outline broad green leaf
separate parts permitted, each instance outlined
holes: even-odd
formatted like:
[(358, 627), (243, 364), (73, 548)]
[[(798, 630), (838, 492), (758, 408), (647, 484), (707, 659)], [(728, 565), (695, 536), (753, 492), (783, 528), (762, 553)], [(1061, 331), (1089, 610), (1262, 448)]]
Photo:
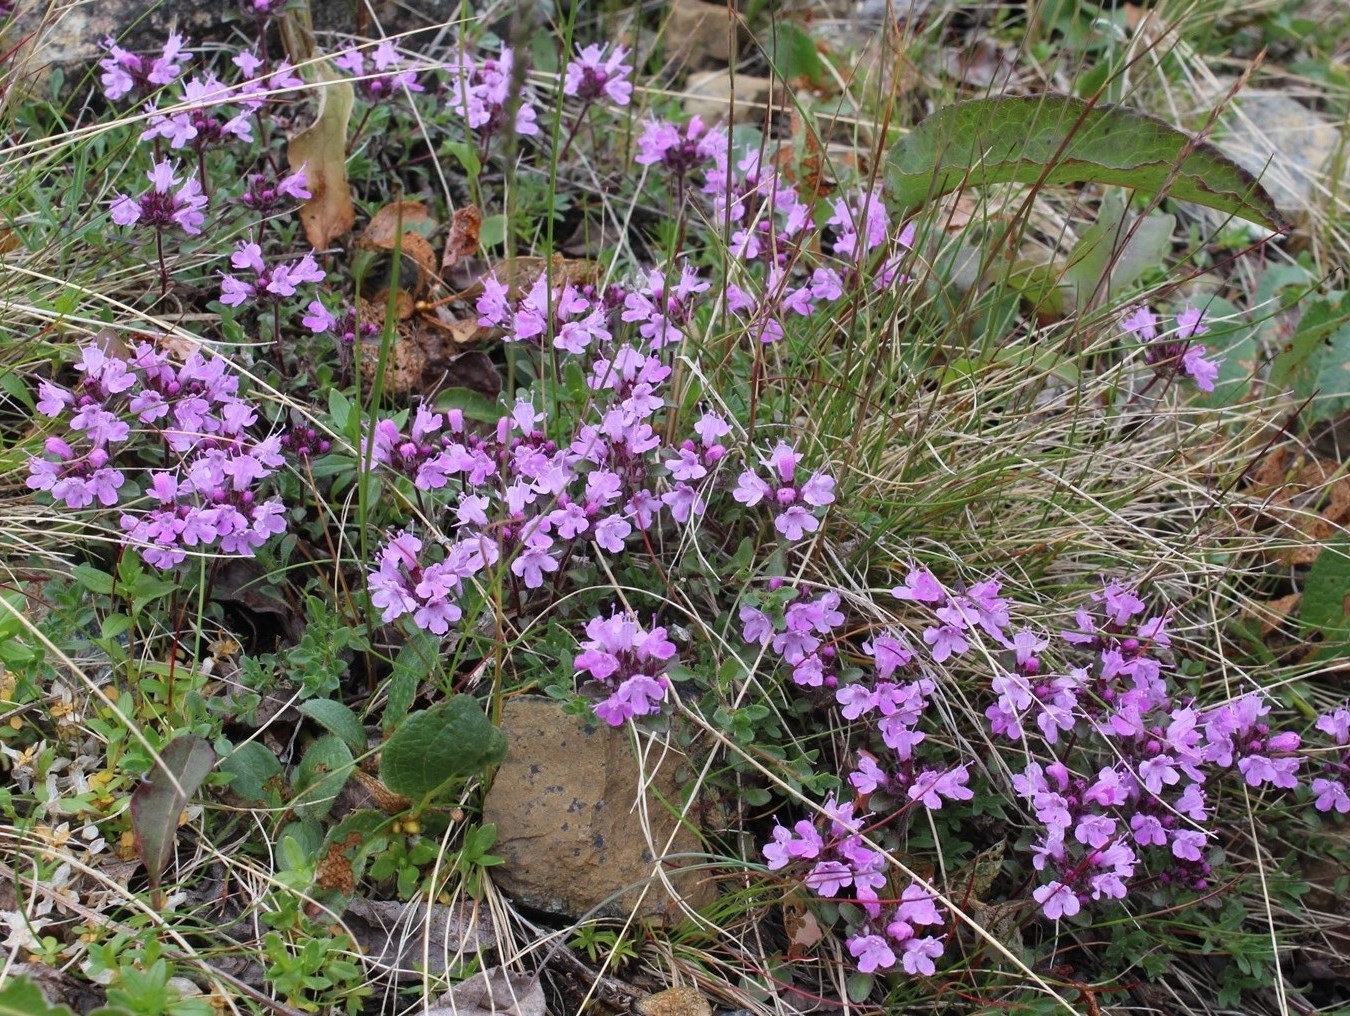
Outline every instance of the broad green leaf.
[(1238, 309), (1222, 298), (1206, 298), (1196, 305), (1204, 310), (1203, 321), (1210, 329), (1198, 340), (1206, 346), (1208, 353), (1221, 357), (1214, 392), (1197, 392), (1191, 399), (1199, 405), (1217, 408), (1237, 404), (1247, 397), (1258, 364), (1259, 352), (1256, 327), (1249, 323)]
[(104, 595), (112, 595), (114, 583), (113, 576), (101, 570), (88, 565), (78, 564), (72, 568), (72, 574), (79, 584), (93, 593)]
[(329, 732), (341, 738), (354, 755), (364, 755), (368, 747), (365, 731), (359, 719), (352, 710), (342, 703), (329, 699), (311, 699), (301, 703), (298, 707), (299, 711), (317, 722)]
[(274, 752), (258, 741), (250, 741), (240, 745), (222, 759), (219, 768), (233, 777), (228, 788), (243, 800), (253, 803), (267, 803), (269, 799), (268, 786), (284, 773), (282, 767)]
[(47, 1002), (37, 984), (26, 977), (19, 976), (8, 978), (0, 991), (0, 1016), (74, 1016), (71, 1009), (64, 1005), (52, 1005)]
[(173, 739), (161, 752), (159, 764), (133, 794), (130, 805), (131, 824), (137, 849), (146, 869), (152, 893), (158, 898), (160, 894), (160, 879), (174, 849), (180, 816), (186, 805), (215, 765), (217, 755), (204, 739), (190, 734)]
[(417, 631), (399, 651), (395, 659), (387, 690), (387, 697), (383, 720), (384, 730), (390, 731), (398, 727), (410, 710), (418, 687), (428, 677), (438, 658), (438, 640), (425, 632)]
[(408, 716), (385, 745), (381, 758), (381, 779), (394, 792), (415, 799), (431, 795), (453, 781), (461, 781), (502, 760), (506, 750), (505, 737), (488, 719), (474, 696), (460, 694), (431, 708)]
[(791, 22), (784, 21), (777, 24), (771, 43), (772, 52), (771, 61), (779, 76), (787, 81), (804, 78), (817, 85), (822, 84), (826, 77), (826, 68), (812, 36), (801, 27)]
[(1314, 400), (1309, 408), (1308, 421), (1313, 422), (1329, 419), (1350, 408), (1350, 300), (1343, 300), (1337, 310), (1333, 329), (1323, 342), (1318, 343), (1308, 360), (1310, 380), (1308, 395), (1312, 395)]
[[(51, 1004), (47, 1002), (38, 985), (27, 976), (11, 975), (0, 986), (0, 1016), (74, 1016), (72, 1010), (64, 1004)], [(104, 1006), (89, 1012), (89, 1016), (131, 1016), (124, 1008)]]
[(1344, 638), (1347, 634), (1346, 602), (1350, 594), (1350, 545), (1343, 537), (1324, 545), (1305, 578), (1299, 618), (1306, 633), (1321, 631), (1330, 638)]
[(1147, 270), (1160, 266), (1171, 249), (1171, 239), (1176, 221), (1174, 216), (1155, 214), (1142, 218), (1126, 216), (1126, 202), (1114, 192), (1103, 200), (1097, 221), (1083, 233), (1070, 254), (1062, 282), (1071, 287), (1075, 307), (1083, 309), (1109, 301), (1111, 296), (1128, 288)]
[(352, 754), (346, 743), (339, 736), (329, 734), (317, 739), (304, 754), (294, 776), (296, 793), (293, 803), (296, 813), (303, 818), (322, 818), (328, 815), (351, 774), (354, 763)]
[(892, 203), (906, 216), (933, 198), (960, 188), (1009, 182), (1052, 185), (1079, 183), (1113, 184), (1151, 193), (1165, 191), (1171, 196), (1239, 216), (1278, 231), (1286, 226), (1280, 212), (1254, 177), (1215, 148), (1151, 116), (1122, 106), (1094, 105), (1068, 96), (984, 98), (950, 105), (929, 116), (895, 146), (888, 156), (886, 176)]

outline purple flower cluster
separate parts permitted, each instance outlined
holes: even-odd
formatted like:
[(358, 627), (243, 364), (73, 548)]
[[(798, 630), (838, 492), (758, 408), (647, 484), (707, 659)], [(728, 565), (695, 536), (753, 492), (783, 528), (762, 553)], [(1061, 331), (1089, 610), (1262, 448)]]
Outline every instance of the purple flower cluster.
[(110, 37), (105, 38), (102, 44), (109, 54), (99, 61), (104, 95), (113, 102), (133, 93), (140, 97), (144, 97), (173, 82), (181, 73), (188, 56), (184, 49), (184, 37), (175, 33), (169, 36), (161, 52), (155, 56), (134, 54), (122, 48)]
[(300, 169), (284, 176), (272, 172), (248, 174), (246, 188), (239, 198), (240, 204), (261, 216), (269, 215), (282, 208), (312, 198), (312, 193), (308, 188), (307, 165), (302, 165)]
[[(585, 380), (594, 400), (572, 421), (570, 437), (557, 443), (543, 431), (544, 415), (522, 400), (488, 432), (469, 427), (458, 410), (441, 414), (418, 406), (407, 429), (392, 419), (380, 420), (365, 439), (363, 451), (376, 463), (406, 477), (416, 489), (443, 505), (459, 535), (444, 553), (455, 562), (451, 581), (439, 581), (446, 568), (426, 562), (420, 542), (414, 551), (407, 533), (385, 549), (370, 586), (386, 623), (408, 614), (419, 627), (443, 635), (459, 617), (461, 608), (445, 609), (444, 600), (458, 599), (482, 570), (504, 564), (506, 580), (520, 594), (557, 581), (574, 555), (618, 554), (666, 515), (676, 525), (691, 525), (708, 511), (709, 497), (731, 489), (720, 469), (732, 449), (724, 442), (733, 432), (729, 422), (712, 412), (696, 416), (687, 435), (668, 442), (662, 436), (661, 416), (668, 405), (661, 390), (672, 372), (660, 355), (687, 314), (682, 302), (707, 285), (685, 269), (669, 292), (663, 274), (654, 272), (634, 288), (579, 286), (538, 281), (514, 300), (505, 285), (488, 278), (478, 305), (481, 322), (504, 329), (506, 341), (550, 342), (561, 355), (583, 357)], [(819, 528), (819, 513), (834, 500), (834, 478), (817, 470), (798, 483), (799, 452), (781, 443), (766, 461), (775, 471), (767, 495), (779, 516), (778, 531), (790, 541)], [(634, 325), (644, 344), (634, 346), (621, 337)], [(606, 718), (616, 716), (627, 692), (617, 693)], [(315, 324), (327, 324), (332, 315), (314, 313)], [(430, 567), (437, 567), (435, 583), (424, 578)]]
[(779, 342), (787, 333), (789, 319), (809, 316), (840, 301), (845, 293), (857, 291), (866, 278), (875, 292), (906, 281), (900, 266), (914, 244), (915, 227), (912, 222), (894, 230), (879, 190), (862, 190), (834, 199), (826, 225), (834, 236), (824, 247), (835, 257), (832, 263), (813, 254), (815, 208), (800, 199), (794, 187), (753, 148), (733, 162), (728, 152), (719, 152), (701, 190), (711, 200), (710, 222), (730, 226), (726, 238), (729, 249), (745, 265), (745, 275), (726, 285), (727, 308), (743, 320), (749, 334), (763, 344)]
[(1208, 328), (1201, 323), (1202, 312), (1189, 307), (1177, 314), (1175, 330), (1167, 336), (1159, 338), (1157, 317), (1148, 307), (1139, 307), (1122, 321), (1122, 327), (1144, 345), (1145, 362), (1160, 376), (1169, 377), (1182, 373), (1191, 378), (1198, 388), (1204, 391), (1213, 391), (1221, 362), (1206, 357), (1206, 346), (1193, 342), (1194, 338), (1207, 332)]
[(640, 165), (658, 165), (678, 178), (686, 177), (696, 170), (725, 159), (729, 143), (728, 135), (725, 129), (706, 125), (700, 116), (695, 115), (683, 124), (662, 120), (647, 120), (637, 141), (637, 153), (633, 160)]
[(405, 91), (420, 92), (424, 89), (417, 79), (416, 71), (407, 65), (390, 40), (384, 39), (368, 54), (354, 48), (346, 51), (334, 58), (333, 63), (355, 77), (357, 90), (370, 102), (377, 102)]
[[(932, 615), (922, 632), (929, 663), (951, 665), (980, 645), (979, 658), (996, 662), (986, 716), (992, 733), (1027, 753), (1011, 784), (1041, 827), (1032, 843), (1032, 864), (1044, 880), (1031, 893), (1048, 920), (1072, 918), (1091, 904), (1123, 900), (1145, 871), (1157, 888), (1202, 892), (1213, 883), (1213, 818), (1225, 780), (1239, 779), (1252, 789), (1285, 792), (1298, 789), (1304, 746), (1298, 733), (1273, 730), (1267, 721), (1272, 706), (1256, 692), (1208, 708), (1176, 699), (1166, 675), (1172, 665), (1168, 614), (1150, 614), (1137, 590), (1112, 579), (1076, 615), (1076, 626), (1052, 636), (1012, 626), (1012, 609), (995, 578), (952, 593), (925, 568), (913, 568), (892, 594)], [(902, 682), (897, 675), (918, 665), (918, 654), (902, 634), (883, 629), (860, 646), (871, 668), (840, 670), (836, 651), (822, 642), (844, 623), (837, 594), (794, 595), (776, 623), (770, 610), (748, 603), (739, 611), (745, 640), (780, 653), (796, 684), (830, 691), (859, 746), (847, 781), (857, 795), (855, 806), (875, 813), (881, 838), (915, 802), (936, 810), (948, 802), (972, 800), (967, 766), (924, 764), (915, 749), (932, 741), (919, 724), (937, 684), (928, 676)], [(888, 969), (898, 963), (912, 973), (903, 951), (912, 934), (893, 935), (876, 910), (875, 892), (886, 884), (885, 874), (846, 840), (856, 829), (832, 828), (839, 843), (827, 849), (811, 822), (801, 821), (791, 831), (778, 826), (763, 853), (775, 871), (801, 859), (814, 862), (803, 882), (820, 895), (833, 899), (850, 884), (868, 919), (849, 929), (848, 947), (863, 972)], [(1350, 708), (1321, 715), (1316, 726), (1331, 742), (1310, 788), (1317, 811), (1350, 813)]]
[(229, 306), (239, 306), (250, 300), (266, 304), (273, 304), (295, 295), (300, 285), (323, 282), (327, 274), (318, 266), (312, 254), (307, 254), (296, 260), (269, 265), (264, 261), (261, 248), (257, 243), (243, 242), (238, 245), (231, 257), (231, 265), (237, 270), (250, 270), (255, 277), (248, 279), (222, 273), (220, 302)]
[(577, 673), (588, 675), (588, 683), (609, 694), (594, 706), (595, 714), (611, 726), (621, 726), (627, 719), (659, 713), (667, 696), (669, 681), (664, 672), (676, 655), (676, 647), (666, 636), (666, 628), (657, 626), (645, 631), (631, 612), (615, 612), (608, 618), (596, 617), (589, 620), (585, 627), (586, 638), (578, 643), (581, 650), (573, 662)]
[(161, 233), (176, 227), (189, 235), (201, 235), (208, 200), (195, 177), (190, 177), (181, 182), (170, 162), (161, 160), (146, 174), (152, 186), (136, 198), (122, 193), (111, 202), (110, 217), (119, 226), (146, 225)]
[(835, 479), (821, 471), (814, 472), (803, 481), (799, 481), (796, 470), (803, 456), (783, 442), (779, 442), (760, 462), (765, 474), (753, 467), (748, 467), (741, 473), (733, 493), (734, 499), (750, 508), (764, 501), (775, 509), (774, 527), (786, 538), (794, 541), (818, 530), (820, 523), (812, 509), (826, 507), (834, 502)]
[(147, 562), (166, 569), (184, 561), (188, 548), (217, 548), (220, 552), (248, 556), (285, 528), (283, 503), (278, 499), (261, 500), (256, 487), (284, 463), (279, 436), (253, 442), (246, 432), (258, 419), (256, 408), (238, 396), (238, 379), (228, 371), (224, 360), (194, 354), (178, 367), (149, 343), (139, 342), (127, 357), (110, 355), (96, 345), (85, 345), (76, 368), (84, 377), (73, 391), (44, 380), (39, 387), (38, 411), (51, 419), (65, 419), (75, 445), (61, 437), (48, 438), (44, 455), (30, 458), (28, 487), (47, 492), (70, 508), (84, 508), (96, 501), (109, 508), (135, 493), (125, 473), (111, 464), (136, 431), (139, 439), (147, 427), (167, 451), (182, 458), (177, 468), (150, 472), (147, 492), (158, 504), (147, 512), (123, 514), (119, 520), (127, 543), (139, 549)]
[(469, 128), (484, 138), (492, 136), (508, 128), (522, 136), (536, 136), (539, 132), (536, 110), (525, 95), (514, 96), (518, 102), (512, 123), (506, 124), (506, 117), (513, 98), (515, 58), (514, 51), (507, 46), (497, 58), (488, 58), (478, 63), (466, 55), (453, 60), (447, 68), (450, 75), (448, 106), (451, 110), (465, 120)]
[(864, 844), (862, 822), (854, 813), (853, 803), (838, 805), (832, 796), (821, 806), (828, 819), (829, 836), (823, 836), (814, 823), (803, 818), (790, 829), (778, 824), (763, 851), (769, 870), (779, 870), (799, 861), (811, 863), (801, 882), (824, 899), (837, 899), (849, 888), (866, 915), (865, 923), (848, 939), (847, 946), (861, 973), (890, 970), (898, 965), (908, 974), (932, 976), (936, 971), (935, 963), (945, 952), (946, 934), (930, 934), (931, 930), (943, 931), (947, 921), (930, 889), (913, 880), (903, 890), (888, 899), (879, 895), (888, 885), (884, 855)]
[(222, 107), (238, 98), (237, 90), (211, 75), (189, 78), (183, 83), (179, 101), (165, 112), (155, 111), (150, 114), (147, 127), (140, 136), (142, 141), (164, 138), (174, 150), (190, 147), (199, 153), (231, 137), (248, 143), (254, 141), (253, 124), (250, 115), (253, 109), (247, 106), (227, 117), (220, 112)]
[(521, 300), (511, 301), (508, 286), (490, 274), (483, 282), (483, 291), (476, 304), (479, 324), (485, 327), (502, 328), (504, 341), (538, 343), (551, 336), (554, 348), (573, 354), (583, 354), (593, 341), (608, 341), (611, 336), (607, 326), (608, 312), (593, 287), (578, 288), (566, 280), (555, 286), (549, 284), (548, 273), (542, 273)]
[(1318, 718), (1316, 728), (1330, 739), (1330, 750), (1326, 756), (1316, 760), (1320, 765), (1320, 775), (1311, 781), (1311, 790), (1315, 798), (1314, 805), (1317, 811), (1350, 814), (1350, 706), (1343, 706)]
[(563, 85), (563, 94), (579, 98), (588, 103), (607, 98), (620, 107), (630, 103), (633, 88), (630, 78), (633, 67), (623, 62), (628, 53), (626, 46), (618, 45), (606, 56), (607, 45), (593, 45), (579, 46), (576, 58), (567, 65)]

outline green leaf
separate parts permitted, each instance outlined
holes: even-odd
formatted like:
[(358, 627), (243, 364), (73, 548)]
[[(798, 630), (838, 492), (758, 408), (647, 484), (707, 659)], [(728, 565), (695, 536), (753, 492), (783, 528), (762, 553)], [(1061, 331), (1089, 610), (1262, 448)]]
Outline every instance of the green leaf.
[(420, 683), (427, 679), (438, 658), (437, 646), (439, 642), (428, 633), (419, 630), (399, 651), (395, 659), (387, 691), (387, 698), (382, 727), (387, 731), (395, 729), (408, 714)]
[(381, 779), (394, 792), (416, 799), (432, 794), (454, 781), (461, 781), (501, 761), (506, 751), (505, 737), (488, 719), (474, 697), (461, 694), (435, 706), (407, 717), (384, 747), (381, 759)]
[[(64, 1004), (54, 1005), (47, 1002), (37, 984), (27, 976), (10, 975), (0, 987), (0, 1016), (74, 1016), (72, 1010)], [(124, 1009), (104, 1006), (92, 1011), (88, 1016), (130, 1016)]]
[(1120, 195), (1112, 193), (1103, 200), (1097, 221), (1083, 233), (1070, 255), (1063, 277), (1063, 283), (1076, 288), (1075, 307), (1086, 309), (1091, 300), (1103, 301), (1129, 287), (1146, 271), (1160, 265), (1171, 248), (1171, 238), (1176, 221), (1174, 216), (1157, 214), (1127, 220), (1126, 203)]
[[(1350, 301), (1343, 300), (1338, 308), (1333, 322), (1335, 326), (1323, 342), (1318, 342), (1307, 361), (1310, 384), (1307, 394), (1315, 397), (1309, 408), (1308, 422), (1317, 422), (1331, 418), (1350, 408)], [(1302, 394), (1296, 387), (1296, 394)]]
[(114, 639), (128, 631), (134, 624), (134, 619), (124, 613), (112, 613), (105, 617), (100, 624), (100, 636), (105, 639)]
[(329, 413), (333, 421), (335, 429), (338, 433), (347, 433), (348, 427), (348, 421), (351, 415), (352, 403), (339, 388), (334, 388), (329, 391), (328, 401)]
[(157, 766), (133, 794), (130, 805), (131, 824), (137, 849), (146, 869), (152, 893), (159, 898), (161, 876), (174, 849), (180, 814), (215, 765), (217, 755), (205, 740), (192, 734), (173, 739), (161, 752)]
[(963, 187), (1010, 182), (1052, 185), (1079, 183), (1115, 184), (1154, 194), (1165, 190), (1173, 197), (1237, 215), (1277, 231), (1285, 228), (1284, 218), (1256, 179), (1214, 147), (1143, 113), (1120, 106), (1096, 105), (1063, 95), (980, 99), (948, 105), (923, 121), (886, 156), (890, 198), (902, 215), (909, 215), (931, 199)]
[(1220, 298), (1211, 298), (1203, 301), (1204, 322), (1210, 329), (1201, 340), (1210, 352), (1222, 357), (1213, 393), (1200, 392), (1191, 397), (1199, 405), (1218, 408), (1237, 404), (1247, 396), (1258, 361), (1259, 347), (1256, 328), (1247, 322), (1243, 314), (1235, 306)]
[(335, 735), (325, 735), (314, 742), (304, 754), (294, 776), (296, 792), (293, 807), (302, 818), (323, 818), (331, 811), (351, 772), (354, 764), (352, 753), (345, 742)]
[(1305, 578), (1299, 616), (1301, 624), (1306, 632), (1320, 631), (1330, 636), (1344, 636), (1346, 632), (1345, 604), (1350, 592), (1350, 545), (1343, 536), (1324, 545)]
[(817, 85), (823, 84), (826, 76), (826, 69), (813, 38), (798, 25), (788, 22), (780, 22), (771, 41), (772, 50), (771, 61), (779, 76), (787, 81), (804, 78)]
[(0, 990), (0, 1016), (75, 1016), (66, 1005), (52, 1005), (47, 1003), (36, 983), (25, 976), (10, 977)]
[(78, 583), (91, 592), (102, 595), (112, 595), (114, 581), (112, 576), (106, 572), (88, 565), (81, 565), (73, 566), (72, 574)]
[(244, 800), (253, 803), (268, 803), (270, 796), (268, 786), (283, 773), (282, 767), (274, 752), (258, 741), (250, 741), (240, 745), (222, 759), (220, 769), (233, 777), (229, 785), (230, 790)]
[(342, 703), (329, 699), (311, 699), (301, 703), (298, 707), (299, 711), (317, 722), (329, 732), (340, 737), (354, 755), (364, 755), (368, 747), (365, 731), (359, 719), (352, 710)]

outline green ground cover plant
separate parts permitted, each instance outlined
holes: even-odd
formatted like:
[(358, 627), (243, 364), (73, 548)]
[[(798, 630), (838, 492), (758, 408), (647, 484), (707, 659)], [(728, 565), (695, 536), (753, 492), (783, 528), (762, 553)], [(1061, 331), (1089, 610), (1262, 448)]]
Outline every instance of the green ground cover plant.
[[(718, 1009), (760, 1012), (1333, 1012), (1344, 1006), (1350, 735), (1344, 672), (1350, 499), (1338, 436), (1350, 398), (1343, 197), (1333, 180), (1317, 207), (1288, 208), (1218, 145), (1226, 91), (1182, 112), (1175, 97), (1230, 53), (1250, 71), (1258, 41), (1344, 123), (1346, 19), (1313, 3), (1096, 5), (1079, 0), (972, 9), (937, 4), (853, 45), (830, 42), (822, 12), (702, 7), (743, 43), (718, 113), (689, 111), (694, 94), (672, 11), (467, 9), (437, 39), (316, 36), (305, 3), (251, 0), (227, 44), (204, 46), (173, 32), (146, 53), (109, 38), (89, 72), (40, 73), (6, 47), (0, 173), (0, 474), (5, 478), (0, 591), (0, 910), (6, 936), (0, 1012), (209, 1013), (592, 1012), (671, 984), (692, 985)], [(506, 749), (502, 705), (526, 694), (689, 760), (695, 775), (669, 807), (699, 829), (701, 853), (667, 862), (708, 873), (717, 901), (665, 926), (638, 920), (540, 918), (496, 888), (498, 832), (481, 805)], [(425, 940), (391, 978), (350, 920), (369, 900), (459, 908), (477, 928), (435, 966)], [(438, 1003), (447, 990), (528, 983), (508, 1001)], [(1003, 53), (983, 85), (943, 54)], [(739, 116), (737, 76), (772, 83)]]

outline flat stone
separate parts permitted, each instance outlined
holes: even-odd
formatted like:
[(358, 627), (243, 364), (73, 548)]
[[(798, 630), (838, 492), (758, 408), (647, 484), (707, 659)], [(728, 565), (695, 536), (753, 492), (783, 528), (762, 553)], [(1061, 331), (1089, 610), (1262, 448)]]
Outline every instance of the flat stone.
[[(495, 885), (521, 905), (575, 919), (590, 916), (624, 917), (635, 910), (640, 917), (677, 922), (684, 912), (656, 874), (659, 863), (643, 830), (643, 816), (635, 806), (643, 778), (626, 730), (564, 714), (560, 703), (541, 697), (518, 697), (504, 703), (500, 724), (509, 747), (485, 800), (483, 822), (495, 824), (499, 835), (493, 849), (505, 862), (490, 869)], [(702, 848), (693, 830), (680, 824), (661, 799), (679, 807), (681, 756), (658, 748), (650, 753), (649, 780), (645, 809), (655, 850), (681, 856), (664, 862), (666, 874), (683, 903), (695, 909), (714, 900), (716, 889), (706, 870), (680, 872)]]
[[(1294, 222), (1302, 224), (1314, 209), (1324, 208), (1329, 199), (1342, 146), (1340, 125), (1287, 95), (1272, 91), (1253, 89), (1240, 92), (1222, 118), (1223, 129), (1216, 133), (1216, 143), (1223, 152), (1258, 178), (1279, 209)], [(1342, 195), (1350, 181), (1350, 160), (1339, 167), (1341, 182), (1338, 189)], [(1218, 94), (1209, 97), (1216, 103), (1223, 97)]]

